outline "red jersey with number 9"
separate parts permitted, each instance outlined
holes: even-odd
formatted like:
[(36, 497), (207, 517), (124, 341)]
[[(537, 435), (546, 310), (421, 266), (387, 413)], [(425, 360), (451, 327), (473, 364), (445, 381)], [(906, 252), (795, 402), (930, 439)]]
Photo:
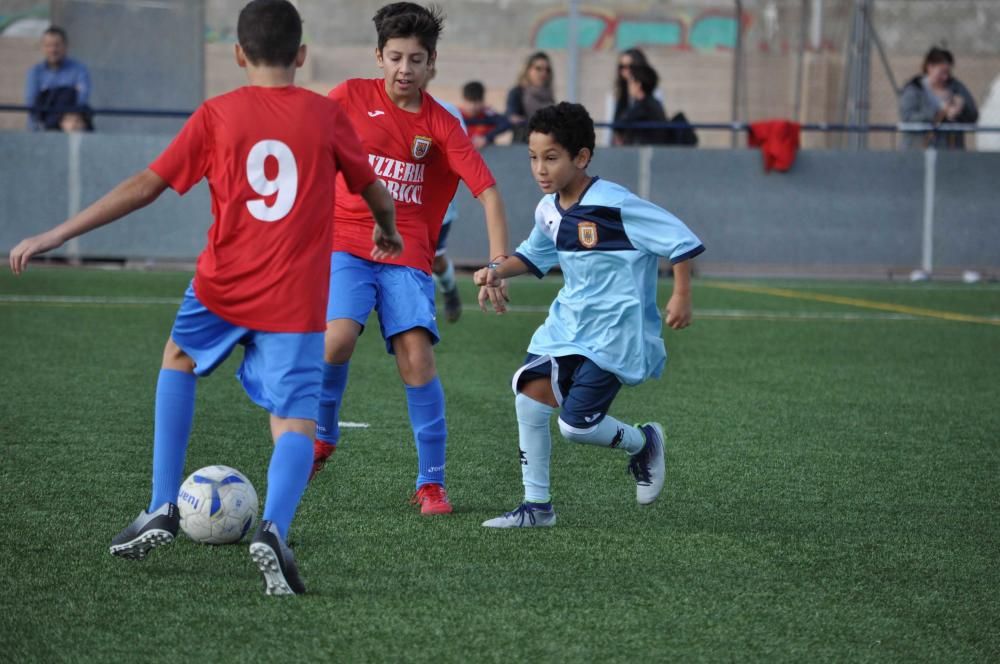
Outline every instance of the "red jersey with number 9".
[[(349, 117), (363, 144), (366, 158), (394, 198), (397, 228), (404, 241), (404, 251), (399, 257), (388, 258), (381, 262), (410, 266), (430, 273), (442, 220), (461, 178), (475, 197), (496, 183), (481, 156), (474, 147), (457, 119), (424, 92), (420, 110), (416, 113), (405, 111), (391, 102), (381, 79), (352, 79), (344, 82), (329, 93), (329, 97), (339, 103)], [(363, 199), (348, 192), (346, 179), (338, 178), (334, 229), (333, 250), (347, 252), (370, 261), (371, 242), (374, 220)]]
[(214, 221), (209, 229), (207, 245), (198, 258), (194, 284), (195, 295), (211, 311), (228, 322), (255, 330), (275, 332), (320, 332), (325, 328), (333, 208), (338, 171), (347, 191), (358, 194), (376, 178), (358, 138), (340, 107), (325, 97), (296, 86), (273, 88), (246, 86), (207, 101), (199, 107), (165, 151), (149, 167), (182, 195), (203, 178), (208, 178)]

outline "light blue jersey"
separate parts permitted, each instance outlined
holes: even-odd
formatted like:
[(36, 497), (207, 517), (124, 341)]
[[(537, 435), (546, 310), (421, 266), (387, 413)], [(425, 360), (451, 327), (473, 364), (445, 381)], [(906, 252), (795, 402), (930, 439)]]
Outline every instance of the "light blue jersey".
[[(435, 101), (451, 114), (458, 119), (462, 127), (463, 131), (468, 132), (466, 124), (460, 110), (454, 105), (436, 98)], [(442, 221), (442, 226), (449, 224), (457, 218), (457, 206), (454, 199), (449, 204)]]
[(577, 354), (589, 358), (601, 368), (616, 375), (624, 384), (634, 385), (661, 374), (667, 358), (661, 334), (662, 322), (656, 300), (658, 257), (668, 258), (673, 264), (692, 258), (705, 250), (700, 240), (683, 222), (669, 212), (638, 197), (620, 185), (594, 177), (578, 203), (563, 211), (553, 193), (543, 197), (536, 208), (534, 229), (514, 253), (540, 278), (557, 264), (561, 267), (565, 282), (549, 310), (548, 317), (532, 338), (527, 352), (558, 357)]

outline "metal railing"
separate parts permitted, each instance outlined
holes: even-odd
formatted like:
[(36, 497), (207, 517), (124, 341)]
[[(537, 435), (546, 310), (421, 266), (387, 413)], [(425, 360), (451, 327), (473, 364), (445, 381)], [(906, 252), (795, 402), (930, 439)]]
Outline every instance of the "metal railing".
[[(952, 123), (919, 123), (907, 122), (876, 124), (816, 123), (800, 123), (800, 131), (832, 133), (920, 133), (931, 132), (954, 133), (1000, 133), (1000, 126), (985, 126), (974, 124)], [(631, 123), (595, 122), (595, 128), (620, 130), (627, 129), (686, 129), (716, 131), (744, 132), (750, 130), (754, 122), (635, 122)], [(93, 115), (159, 118), (187, 118), (194, 110), (168, 109), (101, 108), (87, 108)], [(0, 112), (22, 113), (29, 114), (34, 108), (24, 105), (0, 104)], [(470, 125), (497, 125), (496, 121), (486, 119), (466, 121)], [(79, 112), (79, 107), (45, 109), (48, 112)], [(518, 124), (509, 123), (511, 129)]]

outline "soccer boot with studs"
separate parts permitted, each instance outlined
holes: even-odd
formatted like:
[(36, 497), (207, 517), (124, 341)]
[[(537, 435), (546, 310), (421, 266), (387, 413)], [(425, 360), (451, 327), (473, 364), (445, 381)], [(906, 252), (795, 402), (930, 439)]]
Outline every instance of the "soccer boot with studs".
[(261, 521), (249, 547), (250, 556), (262, 575), (266, 595), (283, 595), (304, 594), (306, 589), (299, 575), (294, 556), (291, 550), (283, 541), (276, 525), (270, 521)]
[(312, 466), (310, 472), (309, 479), (310, 483), (316, 475), (323, 469), (328, 460), (333, 454), (337, 448), (336, 444), (330, 444), (315, 438), (313, 447), (314, 457)]
[(133, 560), (143, 560), (151, 549), (171, 543), (176, 536), (179, 528), (180, 518), (177, 506), (172, 503), (166, 503), (151, 513), (144, 510), (130, 525), (113, 538), (110, 548), (110, 553), (115, 556)]
[(410, 503), (413, 505), (420, 505), (422, 515), (430, 515), (447, 514), (451, 513), (453, 509), (448, 497), (447, 492), (441, 484), (433, 483), (421, 485), (411, 498)]
[(659, 423), (652, 422), (637, 426), (647, 439), (642, 449), (636, 455), (631, 455), (628, 470), (636, 480), (636, 497), (639, 504), (649, 504), (655, 501), (662, 491), (665, 478), (665, 454), (664, 443), (665, 439), (662, 427)]
[(556, 524), (556, 515), (550, 503), (541, 504), (525, 502), (515, 509), (500, 516), (483, 522), (482, 526), (489, 528), (521, 528), (550, 527)]

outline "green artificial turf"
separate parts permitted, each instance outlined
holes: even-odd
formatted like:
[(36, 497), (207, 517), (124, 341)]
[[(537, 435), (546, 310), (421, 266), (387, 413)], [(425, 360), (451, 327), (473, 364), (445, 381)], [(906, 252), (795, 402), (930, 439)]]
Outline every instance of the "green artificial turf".
[[(560, 282), (522, 277), (512, 283), (513, 304), (527, 307), (499, 318), (467, 308), (459, 324), (443, 326), (436, 359), (448, 399), (450, 516), (423, 518), (407, 503), (417, 468), (403, 389), (374, 323), (359, 341), (341, 419), (371, 424), (369, 429), (345, 429), (342, 447), (305, 494), (290, 535), (309, 594), (292, 598), (265, 597), (244, 544), (209, 548), (182, 538), (138, 563), (109, 556), (109, 539), (132, 520), (149, 499), (153, 398), (162, 347), (189, 274), (40, 268), (34, 266), (22, 278), (0, 275), (0, 524), (0, 571), (6, 583), (0, 604), (0, 650), (7, 661), (428, 661), (432, 662), (859, 661), (998, 661), (1000, 649), (1000, 287), (989, 285), (695, 280), (695, 323), (685, 331), (664, 330), (671, 358), (663, 378), (619, 393), (611, 412), (623, 421), (663, 421), (668, 437), (667, 487), (656, 505), (638, 507), (624, 452), (565, 443), (554, 426), (552, 492), (560, 523), (551, 530), (489, 532), (478, 524), (517, 505), (521, 492), (511, 377)], [(248, 401), (234, 377), (235, 356), (200, 385), (186, 471), (221, 462), (249, 475), (263, 501), (270, 445), (266, 414)], [(920, 315), (809, 298), (817, 294), (931, 311)], [(794, 291), (795, 297), (749, 291), (760, 288)], [(460, 283), (467, 306), (473, 302), (472, 283)], [(971, 321), (948, 320), (934, 313), (970, 315)]]

